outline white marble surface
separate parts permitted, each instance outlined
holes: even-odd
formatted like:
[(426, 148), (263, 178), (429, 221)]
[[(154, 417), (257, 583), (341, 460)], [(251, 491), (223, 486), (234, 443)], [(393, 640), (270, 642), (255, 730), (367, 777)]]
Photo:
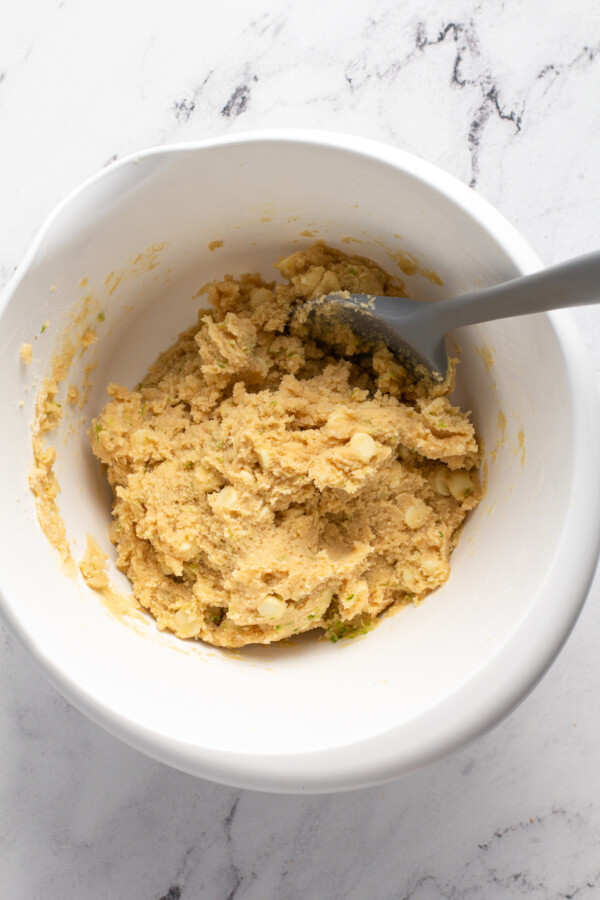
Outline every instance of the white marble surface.
[[(0, 285), (9, 277), (48, 211), (70, 189), (109, 161), (145, 146), (264, 127), (295, 126), (333, 129), (379, 138), (420, 154), (471, 184), (511, 219), (548, 263), (599, 247), (600, 223), (600, 8), (595, 0), (451, 0), (365, 1), (222, 0), (212, 5), (198, 0), (23, 0), (4, 7), (0, 32)], [(385, 787), (336, 796), (282, 797), (239, 791), (200, 781), (157, 764), (109, 737), (68, 705), (49, 685), (25, 653), (5, 632), (0, 633), (0, 864), (2, 896), (16, 900), (234, 900), (347, 900), (458, 900), (462, 898), (595, 898), (600, 896), (600, 664), (600, 582), (597, 578), (585, 610), (558, 662), (523, 705), (495, 731), (449, 759)], [(576, 313), (600, 385), (600, 310), (591, 308)]]

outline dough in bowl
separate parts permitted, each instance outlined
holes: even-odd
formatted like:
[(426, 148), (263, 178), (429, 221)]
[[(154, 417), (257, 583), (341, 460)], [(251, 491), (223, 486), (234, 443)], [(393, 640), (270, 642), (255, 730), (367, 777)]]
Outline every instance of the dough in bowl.
[(160, 628), (225, 647), (272, 642), (319, 627), (333, 641), (367, 631), (381, 612), (393, 604), (417, 602), (448, 579), (450, 555), (465, 517), (482, 496), (478, 475), (480, 451), (470, 417), (449, 402), (454, 366), (443, 386), (414, 383), (385, 347), (370, 348), (344, 329), (320, 342), (292, 314), (305, 301), (336, 291), (401, 296), (404, 286), (367, 258), (345, 254), (320, 242), (275, 264), (285, 283), (265, 282), (259, 274), (228, 276), (207, 288), (212, 311), (201, 310), (198, 322), (161, 355), (135, 390), (109, 384), (110, 401), (88, 431), (93, 452), (105, 465), (114, 496), (111, 538), (118, 550), (118, 565), (131, 580), (135, 597), (155, 617)]

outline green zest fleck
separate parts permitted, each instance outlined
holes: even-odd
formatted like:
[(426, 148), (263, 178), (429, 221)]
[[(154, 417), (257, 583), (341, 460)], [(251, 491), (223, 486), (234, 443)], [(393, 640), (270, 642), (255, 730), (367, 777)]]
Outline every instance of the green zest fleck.
[(309, 614), (307, 617), (308, 620), (313, 620), (315, 617), (315, 615), (313, 614)]
[(137, 385), (135, 390), (137, 391), (141, 391), (143, 387), (143, 383), (141, 382), (140, 381)]
[(336, 643), (340, 640), (354, 638), (361, 634), (367, 633), (375, 624), (371, 618), (360, 617), (352, 622), (343, 622), (339, 620), (332, 622), (327, 629), (327, 637), (332, 643)]
[(96, 433), (96, 440), (99, 440), (99, 433), (102, 429), (101, 430), (101, 425), (97, 424), (94, 427), (94, 429)]
[(45, 330), (47, 326), (48, 325), (44, 322), (42, 326), (41, 325), (40, 333), (43, 333)]
[(352, 275), (357, 275), (358, 273), (356, 269), (352, 268), (349, 269), (349, 270)]
[(186, 461), (184, 464), (184, 468), (190, 469), (194, 467), (194, 462), (192, 461)]
[(96, 317), (99, 322), (103, 322), (105, 320), (105, 316), (104, 312), (100, 311), (97, 315)]
[(347, 596), (346, 601), (347, 602), (349, 602), (354, 598), (355, 594), (351, 594)]
[(438, 533), (439, 537), (443, 539), (444, 536), (442, 532), (440, 530)]
[(218, 366), (223, 369), (226, 368), (226, 363), (224, 363), (220, 361), (216, 360)]
[(464, 496), (467, 496), (470, 492), (471, 494), (472, 489), (471, 487), (467, 487), (464, 492)]
[(144, 416), (146, 412), (146, 405), (144, 402), (141, 406), (140, 411), (141, 415)]
[(280, 630), (282, 626), (280, 625), (276, 625), (275, 628), (276, 631), (279, 631)]

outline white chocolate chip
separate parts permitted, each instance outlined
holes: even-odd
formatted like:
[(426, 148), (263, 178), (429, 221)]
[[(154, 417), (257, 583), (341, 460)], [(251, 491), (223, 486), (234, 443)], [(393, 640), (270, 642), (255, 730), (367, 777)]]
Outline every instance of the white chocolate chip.
[(330, 292), (340, 291), (341, 286), (336, 274), (331, 271), (325, 271), (323, 278), (319, 286), (319, 291), (323, 294), (332, 293)]
[(447, 577), (449, 567), (446, 561), (435, 556), (426, 556), (420, 560), (420, 567), (422, 571), (426, 576), (433, 577), (441, 581)]
[(424, 525), (430, 513), (430, 508), (423, 501), (417, 501), (407, 509), (404, 515), (404, 521), (407, 526), (413, 530), (417, 529)]
[(352, 423), (352, 421), (344, 407), (339, 406), (328, 416), (326, 425), (327, 431), (340, 436), (347, 434), (347, 432)]
[(435, 475), (434, 480), (434, 488), (439, 495), (446, 496), (450, 496), (450, 491), (446, 474), (442, 470), (438, 470)]
[(192, 620), (189, 613), (185, 608), (181, 608), (175, 612), (173, 618), (176, 625), (180, 628), (184, 628), (190, 624)]
[(192, 470), (195, 483), (198, 488), (206, 493), (212, 492), (218, 489), (222, 486), (223, 480), (220, 475), (208, 469), (199, 463)]
[(140, 428), (133, 432), (130, 439), (132, 449), (138, 454), (142, 454), (147, 451), (149, 447), (156, 446), (158, 442), (158, 436), (152, 429), (144, 428)]
[(455, 499), (462, 501), (471, 491), (473, 486), (472, 481), (468, 473), (462, 470), (459, 470), (451, 473), (448, 478), (448, 483), (450, 492)]
[(274, 595), (267, 595), (257, 607), (258, 612), (266, 619), (280, 619), (283, 615), (286, 609), (286, 604), (284, 600)]
[(377, 453), (377, 446), (375, 441), (369, 434), (362, 432), (357, 432), (352, 437), (349, 443), (350, 448), (355, 455), (363, 462), (367, 462)]
[(217, 495), (213, 503), (213, 508), (215, 512), (228, 513), (235, 511), (238, 505), (239, 501), (238, 493), (235, 488), (230, 485), (226, 485)]
[(174, 613), (173, 617), (173, 621), (176, 628), (178, 636), (185, 638), (193, 637), (197, 636), (200, 630), (200, 625), (196, 616), (192, 609), (186, 608), (181, 608)]
[(259, 461), (260, 465), (263, 469), (269, 469), (271, 462), (271, 458), (269, 452), (265, 448), (261, 447), (255, 447), (255, 453)]
[(254, 290), (253, 289), (250, 300), (250, 305), (253, 310), (255, 310), (263, 304), (273, 299), (273, 293), (269, 290), (265, 288), (258, 288)]
[(330, 588), (326, 588), (323, 592), (321, 597), (321, 601), (325, 604), (325, 610), (329, 607), (333, 597), (333, 592)]
[(301, 285), (312, 290), (321, 282), (325, 271), (323, 267), (320, 266), (316, 267), (312, 267), (306, 272), (299, 276), (299, 281)]

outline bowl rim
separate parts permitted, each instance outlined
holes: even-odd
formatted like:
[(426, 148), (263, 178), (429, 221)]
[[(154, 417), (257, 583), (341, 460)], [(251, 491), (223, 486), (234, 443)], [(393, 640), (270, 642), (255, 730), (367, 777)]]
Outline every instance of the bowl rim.
[[(12, 604), (0, 584), (0, 610), (11, 632), (40, 665), (49, 680), (69, 702), (110, 733), (149, 756), (191, 774), (236, 787), (285, 793), (315, 793), (341, 791), (379, 784), (426, 765), (473, 741), (497, 724), (528, 695), (554, 661), (574, 626), (591, 585), (600, 546), (600, 472), (594, 464), (593, 450), (600, 442), (600, 414), (592, 370), (581, 337), (570, 314), (565, 311), (546, 312), (562, 355), (572, 405), (574, 458), (571, 497), (554, 559), (538, 594), (548, 585), (554, 586), (544, 621), (535, 620), (536, 644), (531, 643), (533, 607), (494, 657), (453, 694), (416, 719), (355, 743), (313, 752), (271, 755), (216, 751), (181, 742), (151, 728), (135, 725), (64, 676), (57, 661), (41, 651), (16, 615), (17, 604)], [(407, 173), (440, 193), (473, 219), (503, 250), (523, 275), (543, 267), (539, 257), (505, 217), (472, 189), (433, 164), (399, 148), (353, 134), (284, 128), (237, 133), (232, 135), (147, 148), (115, 162), (89, 177), (55, 206), (39, 230), (22, 261), (5, 286), (0, 299), (0, 316), (28, 273), (47, 235), (64, 209), (99, 181), (110, 180), (115, 172), (145, 159), (238, 144), (264, 142), (320, 146), (373, 159)], [(577, 551), (578, 566), (575, 572), (568, 562)]]

